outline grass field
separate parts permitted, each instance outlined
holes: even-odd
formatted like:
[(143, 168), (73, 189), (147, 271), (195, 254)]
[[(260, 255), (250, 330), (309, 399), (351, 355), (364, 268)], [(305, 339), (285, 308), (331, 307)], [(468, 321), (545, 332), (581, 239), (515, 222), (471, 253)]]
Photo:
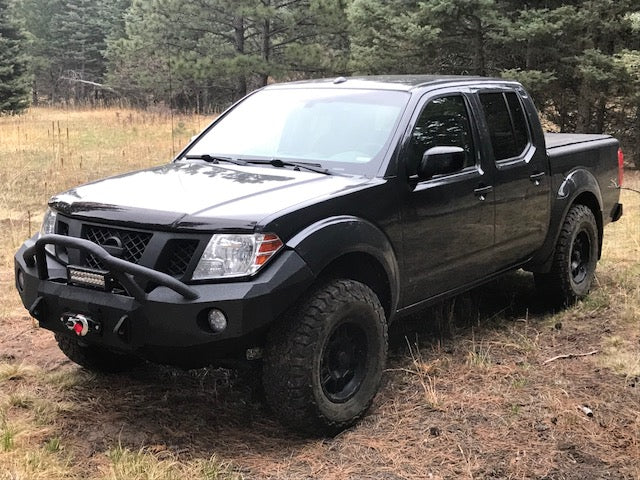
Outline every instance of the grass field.
[[(205, 118), (123, 110), (77, 111), (33, 109), (21, 117), (0, 118), (0, 209), (2, 261), (0, 268), (0, 480), (35, 479), (301, 479), (550, 479), (640, 479), (640, 193), (622, 191), (625, 213), (621, 221), (606, 228), (603, 258), (598, 267), (596, 286), (588, 299), (565, 312), (549, 312), (537, 297), (531, 276), (518, 271), (443, 306), (424, 312), (392, 328), (390, 339), (390, 358), (385, 383), (369, 414), (358, 426), (332, 439), (301, 438), (280, 427), (232, 371), (208, 369), (186, 372), (149, 364), (122, 376), (98, 376), (69, 363), (56, 348), (51, 334), (36, 327), (23, 309), (14, 290), (12, 257), (21, 242), (37, 229), (49, 195), (85, 181), (164, 162), (209, 121)], [(640, 191), (640, 171), (627, 171), (625, 185)], [(564, 354), (590, 354), (582, 356), (549, 360)]]

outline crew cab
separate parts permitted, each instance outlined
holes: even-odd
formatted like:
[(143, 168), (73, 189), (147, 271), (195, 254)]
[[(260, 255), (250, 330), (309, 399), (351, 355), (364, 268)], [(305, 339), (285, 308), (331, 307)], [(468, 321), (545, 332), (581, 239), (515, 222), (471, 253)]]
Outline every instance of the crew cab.
[(623, 215), (618, 193), (623, 173), (618, 141), (608, 135), (544, 134), (532, 100), (520, 84), (502, 79), (430, 76), (391, 76), (331, 79), (271, 85), (252, 93), (221, 114), (169, 164), (93, 182), (51, 197), (41, 231), (23, 244), (15, 256), (15, 280), (24, 305), (41, 326), (54, 332), (61, 350), (73, 361), (92, 370), (120, 372), (144, 360), (190, 368), (241, 361), (260, 363), (266, 399), (283, 422), (301, 431), (332, 434), (353, 424), (366, 412), (378, 390), (387, 355), (387, 325), (412, 312), (486, 282), (507, 271), (522, 268), (533, 272), (542, 295), (559, 307), (587, 296), (601, 252), (604, 226)]

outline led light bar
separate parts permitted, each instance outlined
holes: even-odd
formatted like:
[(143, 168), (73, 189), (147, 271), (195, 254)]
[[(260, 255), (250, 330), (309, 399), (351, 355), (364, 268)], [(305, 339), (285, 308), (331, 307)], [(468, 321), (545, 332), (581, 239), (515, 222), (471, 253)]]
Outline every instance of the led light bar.
[(110, 290), (112, 283), (112, 279), (108, 271), (95, 270), (73, 266), (67, 266), (67, 278), (69, 283), (76, 285), (100, 289), (105, 291)]

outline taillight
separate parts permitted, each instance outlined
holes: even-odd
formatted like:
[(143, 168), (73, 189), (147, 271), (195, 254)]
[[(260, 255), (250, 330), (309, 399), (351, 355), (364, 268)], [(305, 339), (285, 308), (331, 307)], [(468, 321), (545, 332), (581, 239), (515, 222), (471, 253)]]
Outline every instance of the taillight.
[(618, 148), (618, 186), (621, 187), (623, 183), (624, 173), (624, 155), (622, 150)]

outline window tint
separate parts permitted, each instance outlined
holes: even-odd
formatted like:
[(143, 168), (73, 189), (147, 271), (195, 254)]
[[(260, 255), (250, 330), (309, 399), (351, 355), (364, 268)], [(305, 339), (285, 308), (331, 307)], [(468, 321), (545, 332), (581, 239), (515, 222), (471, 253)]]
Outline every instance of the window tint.
[(484, 109), (495, 157), (497, 161), (519, 156), (522, 154), (529, 140), (528, 130), (522, 106), (517, 96), (513, 91), (506, 93), (488, 93), (480, 94), (480, 100)]
[(436, 146), (455, 146), (463, 148), (466, 154), (465, 167), (475, 164), (474, 150), (469, 118), (464, 98), (460, 95), (437, 98), (426, 105), (416, 123), (411, 136), (408, 163), (409, 174), (415, 174), (419, 163), (425, 151)]
[(529, 140), (528, 130), (523, 108), (521, 103), (516, 93), (513, 92), (505, 93), (510, 110), (514, 129), (515, 140), (517, 148), (522, 152), (525, 148)]

